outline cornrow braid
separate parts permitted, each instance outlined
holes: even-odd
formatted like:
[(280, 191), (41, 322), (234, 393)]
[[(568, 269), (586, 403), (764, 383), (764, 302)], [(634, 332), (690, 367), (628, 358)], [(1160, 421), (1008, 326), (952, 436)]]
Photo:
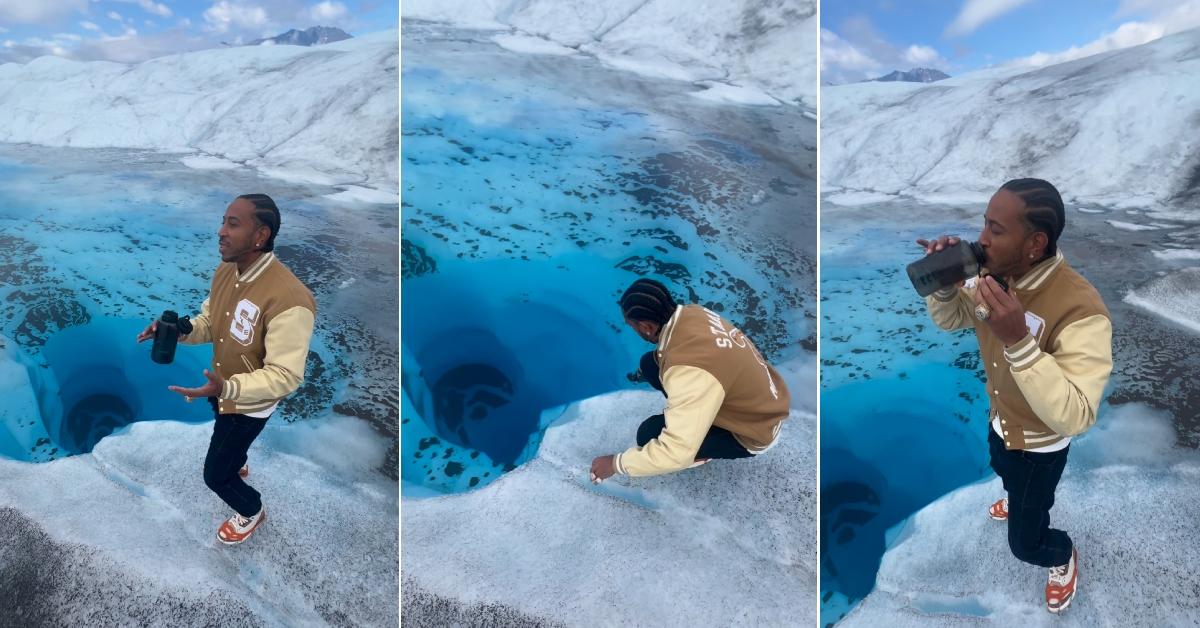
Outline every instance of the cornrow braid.
[(255, 208), (253, 215), (254, 219), (261, 225), (267, 226), (270, 231), (270, 236), (260, 249), (264, 251), (273, 251), (275, 238), (281, 226), (281, 218), (279, 210), (272, 198), (265, 194), (246, 194), (236, 197), (251, 202)]
[(662, 325), (666, 323), (674, 313), (676, 307), (676, 303), (664, 285), (654, 280), (642, 278), (635, 281), (622, 295), (618, 302), (625, 317), (635, 321), (643, 320)]
[(1024, 218), (1031, 233), (1042, 232), (1047, 234), (1048, 242), (1043, 259), (1055, 255), (1057, 251), (1056, 244), (1065, 227), (1065, 209), (1059, 191), (1047, 181), (1035, 178), (1023, 178), (1008, 181), (1000, 187), (1014, 193), (1024, 201), (1026, 209)]

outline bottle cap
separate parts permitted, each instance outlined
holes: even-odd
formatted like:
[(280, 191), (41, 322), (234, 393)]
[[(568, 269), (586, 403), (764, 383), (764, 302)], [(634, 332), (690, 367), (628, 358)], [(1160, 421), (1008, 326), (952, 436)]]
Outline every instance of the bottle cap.
[(165, 310), (160, 318), (161, 321), (165, 323), (175, 324), (178, 319), (177, 313), (171, 310)]

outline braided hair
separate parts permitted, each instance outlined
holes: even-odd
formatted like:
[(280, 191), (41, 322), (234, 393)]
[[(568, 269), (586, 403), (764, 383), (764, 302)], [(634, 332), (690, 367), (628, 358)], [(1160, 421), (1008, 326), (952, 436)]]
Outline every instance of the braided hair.
[(1001, 189), (1007, 190), (1019, 196), (1025, 204), (1024, 219), (1030, 233), (1041, 232), (1047, 234), (1048, 240), (1043, 259), (1056, 255), (1056, 243), (1065, 226), (1065, 209), (1059, 191), (1047, 181), (1035, 178), (1012, 179), (1002, 185)]
[(270, 231), (270, 236), (260, 249), (264, 251), (273, 251), (275, 238), (281, 226), (281, 219), (279, 210), (272, 198), (265, 194), (246, 194), (236, 197), (251, 202), (255, 208), (253, 215), (256, 222), (260, 225), (267, 226)]
[(643, 278), (635, 281), (622, 295), (618, 302), (625, 317), (634, 321), (648, 321), (661, 325), (666, 324), (674, 313), (676, 308), (676, 303), (664, 285), (658, 281)]

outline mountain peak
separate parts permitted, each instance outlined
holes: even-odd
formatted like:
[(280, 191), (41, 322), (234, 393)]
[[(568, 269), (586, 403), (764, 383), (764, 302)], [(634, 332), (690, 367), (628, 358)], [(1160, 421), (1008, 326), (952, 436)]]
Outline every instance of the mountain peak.
[(286, 32), (274, 37), (259, 39), (249, 43), (246, 45), (290, 45), (311, 46), (325, 44), (352, 38), (351, 35), (336, 27), (315, 26), (304, 30), (291, 29)]
[(944, 79), (949, 78), (949, 75), (937, 69), (923, 68), (915, 68), (908, 71), (894, 71), (885, 76), (869, 80), (879, 82), (912, 82), (929, 83)]

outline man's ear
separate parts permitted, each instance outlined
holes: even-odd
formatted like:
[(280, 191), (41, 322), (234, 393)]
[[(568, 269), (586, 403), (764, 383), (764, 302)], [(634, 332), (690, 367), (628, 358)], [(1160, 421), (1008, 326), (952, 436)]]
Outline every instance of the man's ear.
[(1045, 232), (1039, 231), (1033, 233), (1030, 239), (1031, 247), (1030, 255), (1035, 259), (1039, 259), (1044, 256), (1048, 248), (1049, 238)]

